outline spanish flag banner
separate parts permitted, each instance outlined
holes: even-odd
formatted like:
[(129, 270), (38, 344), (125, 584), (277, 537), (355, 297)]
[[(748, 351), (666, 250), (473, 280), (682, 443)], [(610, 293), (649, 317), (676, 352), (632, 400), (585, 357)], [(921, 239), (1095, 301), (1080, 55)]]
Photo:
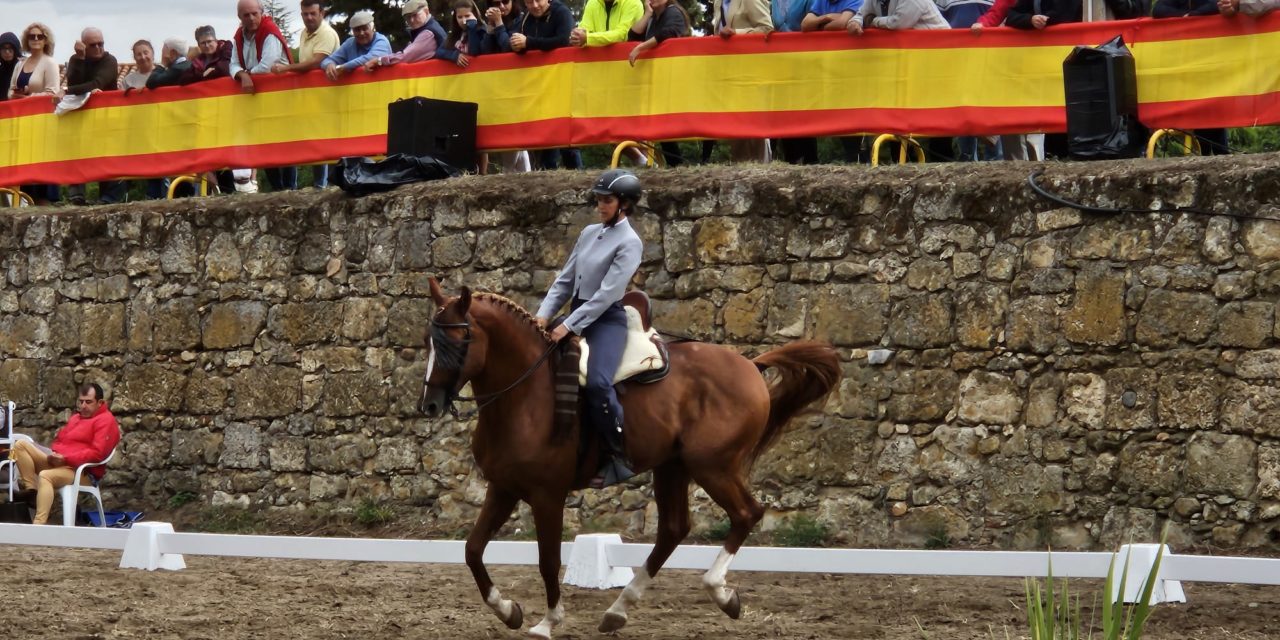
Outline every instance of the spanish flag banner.
[(441, 60), (354, 73), (336, 85), (319, 73), (257, 77), (255, 94), (242, 94), (232, 79), (138, 93), (106, 92), (93, 95), (82, 109), (57, 117), (48, 98), (0, 102), (0, 185), (83, 182), (116, 177), (156, 177), (228, 167), (262, 167), (310, 163), (385, 152), (387, 103), (414, 96), (479, 103), (478, 146), (494, 150), (608, 143), (627, 139), (748, 138), (888, 133), (940, 135), (1052, 132), (1066, 130), (1062, 62), (1075, 45), (1098, 45), (1121, 34), (1136, 59), (1141, 121), (1149, 127), (1208, 128), (1280, 123), (1280, 13), (1262, 17), (1150, 19), (1055, 26), (1039, 32), (1008, 29), (891, 32), (872, 29), (859, 38), (843, 33), (795, 33), (671, 39), (629, 66), (627, 57), (634, 43), (598, 48), (478, 56), (466, 70)]

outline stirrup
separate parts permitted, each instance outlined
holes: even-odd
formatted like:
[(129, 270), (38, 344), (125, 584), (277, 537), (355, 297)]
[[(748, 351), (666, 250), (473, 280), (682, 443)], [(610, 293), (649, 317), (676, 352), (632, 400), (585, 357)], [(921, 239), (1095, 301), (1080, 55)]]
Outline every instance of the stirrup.
[(597, 474), (589, 481), (588, 486), (593, 489), (602, 489), (625, 481), (636, 475), (629, 462), (619, 457), (611, 457), (601, 468)]

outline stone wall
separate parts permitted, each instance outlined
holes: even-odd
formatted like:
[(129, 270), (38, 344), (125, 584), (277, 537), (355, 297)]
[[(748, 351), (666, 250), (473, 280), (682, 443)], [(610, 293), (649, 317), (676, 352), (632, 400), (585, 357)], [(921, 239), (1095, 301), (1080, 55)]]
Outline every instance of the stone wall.
[[(1053, 207), (1024, 187), (1029, 165), (985, 163), (925, 168), (734, 168), (646, 173), (649, 212), (635, 219), (647, 247), (640, 278), (655, 300), (659, 326), (754, 353), (798, 337), (828, 338), (841, 348), (846, 377), (822, 414), (803, 419), (755, 469), (756, 488), (770, 509), (765, 528), (802, 513), (829, 524), (842, 545), (902, 546), (945, 543), (1068, 548), (1110, 545), (1133, 532), (1144, 538), (1170, 519), (1175, 542), (1261, 547), (1276, 539), (1280, 513), (1280, 327), (1280, 223), (1197, 214), (1097, 215)], [(208, 503), (296, 508), (386, 501), (449, 529), (468, 525), (485, 487), (470, 461), (468, 424), (427, 421), (413, 412), (422, 374), (428, 275), (535, 304), (592, 211), (581, 203), (591, 175), (563, 173), (449, 181), (351, 201), (338, 193), (251, 196), (0, 217), (0, 396), (19, 402), (19, 429), (45, 438), (66, 419), (78, 381), (97, 381), (107, 387), (125, 432), (122, 456), (106, 483), (111, 504), (153, 509), (183, 491)], [(1273, 155), (1244, 158), (1052, 166), (1045, 184), (1068, 197), (1130, 207), (1184, 205), (1279, 219), (1280, 170)], [(656, 525), (646, 484), (575, 496), (567, 523), (648, 535)], [(707, 529), (724, 515), (695, 491), (695, 522)]]

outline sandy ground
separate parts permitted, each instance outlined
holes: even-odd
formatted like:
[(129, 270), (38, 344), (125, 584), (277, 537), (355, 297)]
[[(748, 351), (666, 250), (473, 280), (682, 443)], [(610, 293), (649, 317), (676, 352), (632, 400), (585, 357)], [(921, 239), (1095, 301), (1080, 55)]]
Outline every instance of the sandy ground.
[[(7, 638), (97, 639), (102, 638), (192, 639), (521, 638), (523, 633), (508, 630), (483, 606), (466, 567), (186, 557), (188, 568), (180, 572), (119, 570), (117, 552), (18, 547), (9, 549), (0, 571), (8, 595), (0, 611), (0, 636)], [(694, 571), (663, 572), (617, 637), (643, 639), (785, 638), (790, 639), (860, 638), (892, 640), (1007, 638), (1026, 637), (1022, 614), (1022, 584), (1019, 579), (846, 576), (730, 572), (730, 584), (739, 587), (744, 609), (742, 620), (729, 620), (710, 603)], [(1184, 584), (1189, 604), (1158, 606), (1145, 638), (1175, 640), (1259, 640), (1280, 634), (1280, 587)], [(566, 587), (566, 620), (556, 638), (596, 638), (599, 616), (618, 594)], [(526, 631), (545, 611), (541, 585), (532, 567), (496, 567), (491, 571), (500, 589), (524, 605)], [(1088, 601), (1100, 585), (1092, 580), (1073, 583)]]

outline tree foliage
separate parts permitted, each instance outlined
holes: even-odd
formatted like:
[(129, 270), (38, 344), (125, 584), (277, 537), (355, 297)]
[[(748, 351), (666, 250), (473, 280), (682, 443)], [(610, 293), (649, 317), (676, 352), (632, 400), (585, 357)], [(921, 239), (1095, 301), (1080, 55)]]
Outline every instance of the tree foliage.
[(274, 21), (286, 38), (291, 46), (295, 44), (296, 38), (294, 32), (294, 27), (287, 6), (283, 0), (262, 0), (262, 5), (264, 14), (272, 17)]

